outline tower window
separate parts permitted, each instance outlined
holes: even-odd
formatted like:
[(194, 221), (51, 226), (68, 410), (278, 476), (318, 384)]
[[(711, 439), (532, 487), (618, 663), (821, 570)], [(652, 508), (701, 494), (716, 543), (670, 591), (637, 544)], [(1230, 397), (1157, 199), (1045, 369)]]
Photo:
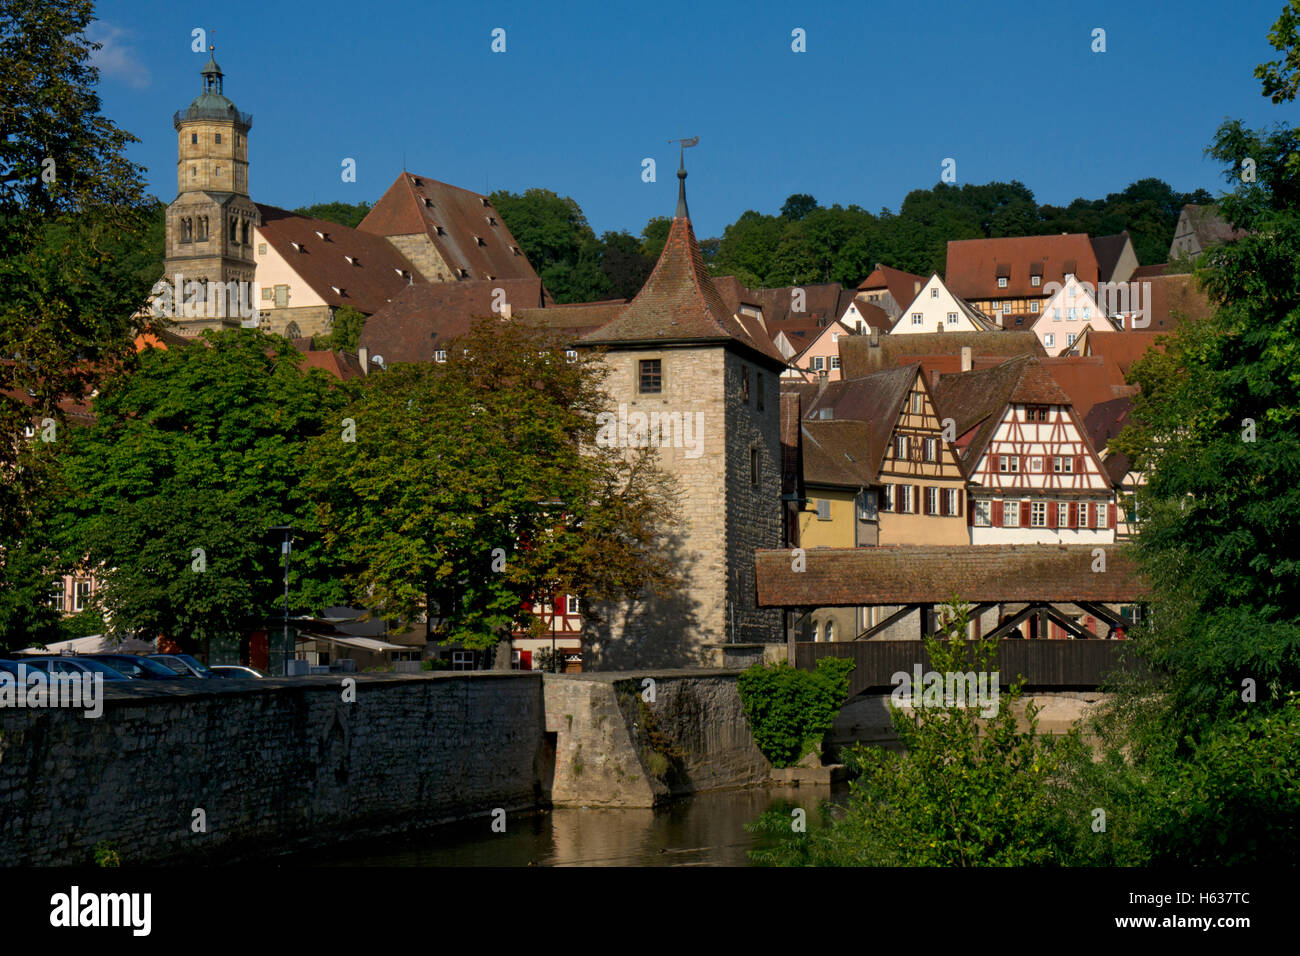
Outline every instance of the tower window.
[(191, 167), (191, 171), (192, 177), (197, 177), (197, 167)]
[(221, 144), (222, 140), (222, 133), (215, 133), (215, 144)]
[(242, 244), (247, 245), (249, 244), (249, 222), (243, 221), (241, 227), (241, 237)]
[(191, 144), (198, 144), (198, 138), (197, 133), (191, 133)]
[(759, 449), (751, 447), (750, 452), (750, 478), (751, 486), (757, 486), (759, 483)]

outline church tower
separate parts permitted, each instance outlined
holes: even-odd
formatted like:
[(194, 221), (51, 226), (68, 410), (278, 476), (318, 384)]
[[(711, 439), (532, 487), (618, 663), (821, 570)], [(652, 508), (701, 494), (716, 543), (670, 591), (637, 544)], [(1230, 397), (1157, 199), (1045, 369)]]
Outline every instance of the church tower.
[(238, 327), (242, 318), (256, 317), (253, 300), (255, 226), (260, 224), (259, 212), (249, 196), (247, 137), (253, 117), (239, 111), (223, 92), (223, 74), (213, 54), (201, 70), (202, 91), (187, 108), (174, 113), (174, 126), (178, 133), (178, 194), (167, 210), (165, 277), (176, 297), (173, 314), (180, 334), (193, 335), (204, 329)]

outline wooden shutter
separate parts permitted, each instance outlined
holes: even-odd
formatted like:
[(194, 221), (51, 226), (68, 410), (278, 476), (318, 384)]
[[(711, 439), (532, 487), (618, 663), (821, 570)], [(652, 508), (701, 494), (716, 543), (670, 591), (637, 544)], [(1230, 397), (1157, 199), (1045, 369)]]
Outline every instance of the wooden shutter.
[(1050, 500), (1046, 502), (1047, 515), (1046, 526), (1051, 529), (1056, 529), (1058, 526), (1058, 517), (1057, 519), (1058, 510), (1057, 501)]
[(1070, 502), (1068, 506), (1068, 510), (1069, 528), (1078, 528), (1078, 504), (1075, 502)]
[(924, 515), (930, 515), (930, 506), (928, 493), (929, 488), (925, 486), (920, 486), (921, 495), (920, 512)]
[[(973, 517), (975, 510), (974, 500), (973, 499), (967, 503), (967, 522), (968, 526), (973, 526)], [(957, 501), (958, 499), (959, 514), (963, 495), (959, 493)]]
[(1108, 519), (1107, 527), (1113, 530), (1116, 526), (1117, 514), (1116, 515), (1117, 506), (1113, 503), (1107, 505), (1108, 511)]
[(1022, 501), (1020, 504), (1020, 523), (1021, 527), (1029, 527), (1031, 523), (1031, 503), (1028, 501)]
[(1074, 461), (1074, 470), (1075, 474), (1084, 474), (1084, 456), (1075, 456)]
[(991, 522), (994, 527), (1001, 527), (1003, 523), (1003, 502), (995, 500), (992, 505), (992, 517)]

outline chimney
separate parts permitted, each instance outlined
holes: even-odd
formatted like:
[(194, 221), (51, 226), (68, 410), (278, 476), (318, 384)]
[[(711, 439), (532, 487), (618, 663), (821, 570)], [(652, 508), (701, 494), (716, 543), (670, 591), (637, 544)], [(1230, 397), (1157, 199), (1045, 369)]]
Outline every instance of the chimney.
[(818, 371), (818, 388), (817, 395), (820, 397), (827, 387), (829, 379), (827, 370), (823, 369)]
[(367, 347), (358, 347), (358, 356), (363, 375), (368, 375), (369, 371), (369, 353)]
[(972, 350), (970, 346), (961, 346), (961, 371), (966, 372), (972, 370)]
[(944, 330), (942, 321), (936, 322), (936, 332), (941, 334)]

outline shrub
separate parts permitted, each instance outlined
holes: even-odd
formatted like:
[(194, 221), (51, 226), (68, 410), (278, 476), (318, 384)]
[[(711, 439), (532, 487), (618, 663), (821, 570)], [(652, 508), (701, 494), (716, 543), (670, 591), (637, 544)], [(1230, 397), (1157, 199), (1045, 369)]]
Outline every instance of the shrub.
[(853, 661), (842, 658), (822, 658), (813, 672), (797, 670), (784, 661), (770, 667), (758, 663), (743, 672), (738, 681), (738, 691), (757, 746), (775, 767), (791, 767), (806, 754), (819, 752), (822, 739), (831, 726), (837, 713), (847, 696), (850, 672), (855, 666)]

